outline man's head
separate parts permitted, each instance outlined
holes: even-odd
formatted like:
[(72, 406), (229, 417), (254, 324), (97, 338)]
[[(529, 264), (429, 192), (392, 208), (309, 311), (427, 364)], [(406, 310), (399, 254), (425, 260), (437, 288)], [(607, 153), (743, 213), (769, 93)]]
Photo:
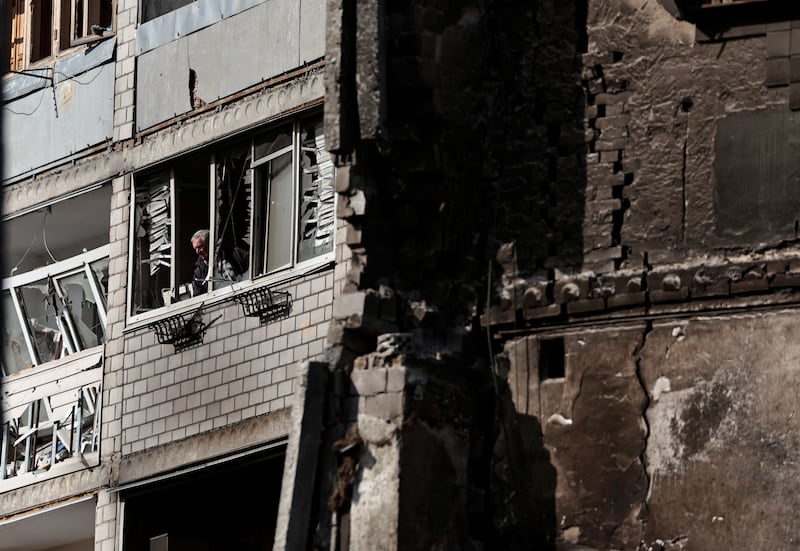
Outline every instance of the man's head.
[(205, 229), (201, 229), (194, 233), (191, 239), (191, 243), (197, 255), (208, 261), (208, 248), (209, 230)]

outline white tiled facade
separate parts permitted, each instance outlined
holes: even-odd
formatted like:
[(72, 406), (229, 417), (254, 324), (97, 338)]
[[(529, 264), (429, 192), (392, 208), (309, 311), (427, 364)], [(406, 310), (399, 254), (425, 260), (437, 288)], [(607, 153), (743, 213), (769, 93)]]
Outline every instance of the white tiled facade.
[[(159, 342), (152, 323), (188, 309), (179, 303), (162, 308), (143, 319), (131, 318), (130, 287), (135, 268), (131, 258), (132, 194), (138, 173), (165, 165), (203, 147), (213, 152), (218, 144), (314, 112), (321, 114), (325, 8), (323, 2), (240, 2), (235, 13), (223, 12), (218, 21), (202, 23), (195, 12), (210, 13), (225, 2), (201, 0), (176, 9), (169, 19), (209, 36), (230, 17), (247, 17), (256, 28), (264, 27), (276, 9), (302, 22), (303, 36), (271, 37), (270, 44), (286, 43), (297, 53), (261, 63), (275, 73), (247, 75), (234, 93), (218, 98), (203, 98), (202, 106), (184, 112), (137, 113), (137, 109), (153, 109), (141, 98), (188, 94), (188, 69), (196, 69), (191, 60), (192, 34), (163, 38), (164, 46), (149, 49), (150, 59), (174, 48), (188, 48), (187, 66), (176, 65), (172, 74), (149, 76), (147, 90), (140, 85), (136, 36), (158, 37), (141, 20), (138, 0), (113, 0), (114, 28), (102, 38), (116, 41), (113, 58), (103, 63), (114, 65), (114, 87), (90, 93), (113, 95), (113, 111), (105, 112), (90, 103), (89, 84), (74, 88), (88, 121), (100, 118), (114, 130), (105, 142), (82, 144), (79, 131), (69, 157), (48, 149), (14, 117), (4, 121), (27, 149), (41, 147), (41, 165), (4, 173), (3, 211), (7, 220), (24, 219), (68, 198), (88, 196), (98, 186), (110, 186), (110, 203), (100, 213), (108, 213), (108, 261), (105, 298), (105, 343), (93, 349), (101, 353), (101, 391), (96, 403), (99, 420), (93, 454), (76, 453), (35, 473), (21, 469), (0, 481), (0, 551), (38, 545), (42, 548), (106, 551), (147, 548), (124, 535), (124, 527), (136, 522), (155, 522), (136, 510), (135, 492), (152, 487), (166, 475), (189, 481), (194, 471), (210, 472), (241, 461), (272, 457), (286, 441), (298, 363), (323, 357), (334, 295), (342, 287), (348, 261), (342, 226), (337, 228), (332, 252), (314, 264), (238, 284), (235, 292), (210, 294), (203, 308), (203, 321), (210, 324), (200, 344), (181, 351)], [(246, 317), (235, 296), (265, 284), (291, 295), (292, 307), (288, 316), (262, 325), (258, 317)], [(42, 106), (31, 117), (50, 117), (48, 124), (59, 125), (52, 103), (70, 100), (46, 87), (32, 94), (43, 94)], [(260, 44), (255, 37), (245, 37), (235, 51), (226, 52), (226, 43), (218, 44), (220, 63)], [(82, 45), (58, 53), (37, 66), (52, 66), (87, 49)], [(67, 530), (44, 536), (56, 522), (81, 527), (77, 535)], [(17, 390), (19, 376), (12, 373), (3, 378), (3, 390)], [(24, 90), (6, 102), (9, 109), (32, 97)], [(38, 372), (59, 367), (61, 359), (27, 368)], [(74, 504), (94, 502), (93, 520)], [(11, 431), (6, 444), (13, 453), (12, 443), (20, 433)], [(66, 235), (69, 228), (48, 228), (51, 239), (59, 231)], [(154, 121), (151, 127), (141, 128), (137, 120)], [(94, 219), (99, 213), (86, 211), (79, 216)], [(217, 75), (199, 73), (201, 83)]]

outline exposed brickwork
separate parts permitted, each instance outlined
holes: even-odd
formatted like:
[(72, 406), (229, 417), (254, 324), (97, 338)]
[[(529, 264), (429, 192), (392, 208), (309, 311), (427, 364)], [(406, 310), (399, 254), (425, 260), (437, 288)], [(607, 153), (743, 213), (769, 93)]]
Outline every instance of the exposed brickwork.
[(95, 518), (95, 551), (115, 551), (117, 545), (118, 533), (117, 535), (118, 519), (117, 515), (118, 509), (118, 500), (119, 494), (115, 492), (100, 491), (97, 496), (97, 504)]
[(123, 349), (123, 332), (126, 325), (128, 257), (128, 239), (130, 208), (130, 177), (118, 177), (113, 180), (110, 233), (109, 238), (110, 247), (109, 260), (109, 290), (107, 300), (106, 348), (104, 368), (103, 400), (103, 424), (101, 432), (101, 454), (107, 460), (121, 451), (122, 415)]

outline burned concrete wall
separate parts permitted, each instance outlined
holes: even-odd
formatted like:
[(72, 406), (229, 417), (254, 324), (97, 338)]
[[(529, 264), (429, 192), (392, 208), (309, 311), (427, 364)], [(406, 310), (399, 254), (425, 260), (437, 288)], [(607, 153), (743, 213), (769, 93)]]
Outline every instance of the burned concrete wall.
[(800, 436), (795, 418), (793, 390), (797, 379), (795, 332), (798, 324), (795, 310), (725, 317), (705, 317), (687, 321), (654, 323), (641, 354), (641, 374), (651, 399), (646, 416), (650, 431), (645, 454), (649, 481), (647, 540), (685, 540), (685, 548), (698, 549), (751, 542), (761, 548), (786, 549), (793, 547), (800, 536), (791, 512), (798, 507), (794, 452)]
[[(797, 323), (795, 310), (776, 312), (666, 320), (626, 327), (603, 326), (561, 334), (546, 333), (509, 342), (506, 349), (512, 381), (526, 380), (528, 385), (511, 385), (517, 414), (537, 416), (544, 425), (544, 443), (557, 474), (555, 505), (560, 541), (600, 549), (701, 549), (752, 542), (769, 549), (787, 549), (798, 536), (790, 512), (795, 506), (792, 451), (797, 444), (792, 391), (795, 374), (792, 333)], [(543, 342), (555, 338), (564, 339), (564, 378), (540, 378), (543, 356), (536, 352)]]
[[(339, 190), (343, 197), (341, 215), (351, 223), (350, 243), (355, 253), (355, 269), (350, 277), (353, 287), (376, 287), (382, 282), (397, 290), (412, 289), (451, 315), (469, 318), (470, 306), (482, 300), (478, 287), (488, 277), (487, 264), (501, 242), (517, 239), (516, 254), (527, 267), (543, 272), (562, 261), (575, 267), (581, 263), (585, 176), (582, 158), (584, 109), (583, 90), (578, 84), (582, 27), (575, 24), (579, 10), (573, 5), (506, 3), (500, 8), (479, 1), (464, 4), (435, 3), (416, 6), (387, 6), (379, 38), (362, 32), (352, 45), (346, 40), (329, 45), (343, 61), (329, 66), (328, 141), (337, 145), (345, 169)], [(343, 35), (371, 22), (364, 15), (349, 12), (346, 3), (337, 22)], [(365, 62), (357, 67), (346, 64), (349, 57)], [(518, 232), (522, 224), (532, 231)]]
[[(329, 339), (331, 364), (356, 388), (331, 392), (344, 403), (363, 396), (365, 372), (382, 368), (383, 344), (403, 334), (416, 348), (393, 365), (406, 368), (422, 356), (424, 378), (435, 378), (441, 366), (480, 374), (475, 385), (493, 390), (477, 399), (487, 400), (463, 434), (453, 430), (459, 419), (436, 417), (449, 431), (432, 430), (409, 403), (360, 402), (337, 419), (340, 431), (364, 414), (398, 426), (391, 434), (393, 469), (404, 460), (414, 473), (436, 462), (435, 499), (452, 494), (457, 505), (492, 519), (468, 533), (470, 513), (416, 515), (401, 508), (382, 535), (409, 548), (431, 548), (446, 541), (456, 549), (474, 542), (501, 548), (584, 546), (591, 549), (707, 548), (714, 532), (727, 544), (764, 542), (781, 549), (794, 535), (779, 522), (771, 534), (743, 532), (760, 513), (735, 504), (734, 492), (706, 482), (745, 477), (769, 447), (776, 461), (794, 438), (770, 417), (744, 418), (743, 411), (786, 399), (766, 379), (744, 383), (739, 373), (754, 362), (772, 374), (791, 369), (789, 360), (762, 364), (749, 340), (762, 335), (761, 353), (786, 346), (784, 337), (769, 334), (768, 323), (791, 323), (792, 314), (774, 312), (797, 302), (800, 268), (797, 234), (792, 86), (770, 84), (777, 42), (789, 44), (781, 62), (791, 59), (794, 13), (774, 6), (760, 14), (738, 2), (714, 5), (714, 17), (698, 20), (694, 11), (655, 0), (593, 0), (586, 2), (427, 2), (410, 6), (343, 0), (329, 4), (326, 127), (339, 164), (340, 217), (347, 222), (352, 262), (342, 296), (336, 299)], [(698, 327), (695, 356), (680, 362), (664, 350), (666, 340), (689, 342), (685, 327)], [(470, 477), (448, 462), (456, 433), (470, 452)], [(350, 481), (358, 498), (380, 477), (362, 454), (362, 471)], [(742, 438), (748, 439), (741, 463), (717, 456)], [(688, 521), (681, 504), (702, 492), (689, 516), (709, 529), (702, 534)], [(438, 398), (443, 405), (463, 394), (456, 376)], [(784, 459), (780, 474), (760, 479), (760, 492), (789, 475)], [(452, 525), (461, 523), (471, 541), (447, 540)], [(392, 476), (401, 490), (409, 469), (399, 469)], [(757, 419), (769, 429), (737, 431)], [(737, 396), (750, 383), (764, 387), (758, 393)], [(746, 321), (733, 313), (758, 308)]]
[[(495, 413), (508, 395), (494, 381), (488, 342), (475, 317), (485, 305), (487, 284), (494, 287), (501, 272), (493, 263), (500, 245), (514, 240), (506, 264), (523, 263), (543, 279), (556, 264), (579, 268), (582, 262), (585, 181), (584, 144), (585, 91), (580, 84), (580, 52), (586, 47), (585, 8), (578, 4), (507, 2), (433, 2), (411, 5), (346, 1), (329, 5), (326, 123), (326, 142), (338, 156), (339, 216), (347, 221), (352, 263), (342, 295), (336, 298), (329, 340), (331, 361), (346, 381), (328, 390), (339, 409), (329, 425), (340, 438), (355, 421), (360, 431), (365, 418), (387, 431), (383, 443), (366, 441), (352, 478), (352, 507), (335, 509), (339, 531), (320, 529), (314, 536), (349, 541), (350, 549), (371, 549), (364, 533), (392, 548), (469, 547), (475, 545), (524, 547), (534, 541), (552, 546), (555, 529), (551, 498), (542, 519), (530, 524), (541, 487), (552, 497), (554, 480), (537, 481), (524, 461), (525, 450), (542, 451), (541, 443), (509, 433), (507, 441), (497, 436), (505, 431)], [(379, 378), (388, 354), (393, 368), (414, 370), (414, 380), (405, 380), (398, 390), (410, 398), (399, 404), (362, 386), (363, 381)], [(399, 510), (378, 522), (363, 513), (376, 500), (377, 480), (398, 493)], [(492, 465), (493, 450), (499, 445), (514, 469)], [(338, 491), (334, 484), (321, 488), (324, 496)]]

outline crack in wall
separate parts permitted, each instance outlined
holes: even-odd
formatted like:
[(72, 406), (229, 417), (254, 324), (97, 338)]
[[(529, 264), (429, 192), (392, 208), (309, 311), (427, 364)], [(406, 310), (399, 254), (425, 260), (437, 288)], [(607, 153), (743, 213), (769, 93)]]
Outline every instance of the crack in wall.
[(650, 425), (647, 418), (647, 412), (652, 401), (643, 377), (641, 370), (641, 358), (642, 352), (646, 344), (648, 336), (653, 329), (653, 321), (647, 320), (643, 330), (641, 340), (634, 349), (633, 354), (635, 365), (635, 373), (638, 381), (644, 394), (645, 401), (641, 416), (644, 423), (645, 428), (642, 448), (639, 457), (646, 483), (646, 489), (642, 506), (645, 513), (642, 519), (642, 526), (646, 525), (649, 515), (648, 499), (651, 488), (651, 480), (648, 472), (646, 455), (647, 451), (648, 442), (651, 432)]

